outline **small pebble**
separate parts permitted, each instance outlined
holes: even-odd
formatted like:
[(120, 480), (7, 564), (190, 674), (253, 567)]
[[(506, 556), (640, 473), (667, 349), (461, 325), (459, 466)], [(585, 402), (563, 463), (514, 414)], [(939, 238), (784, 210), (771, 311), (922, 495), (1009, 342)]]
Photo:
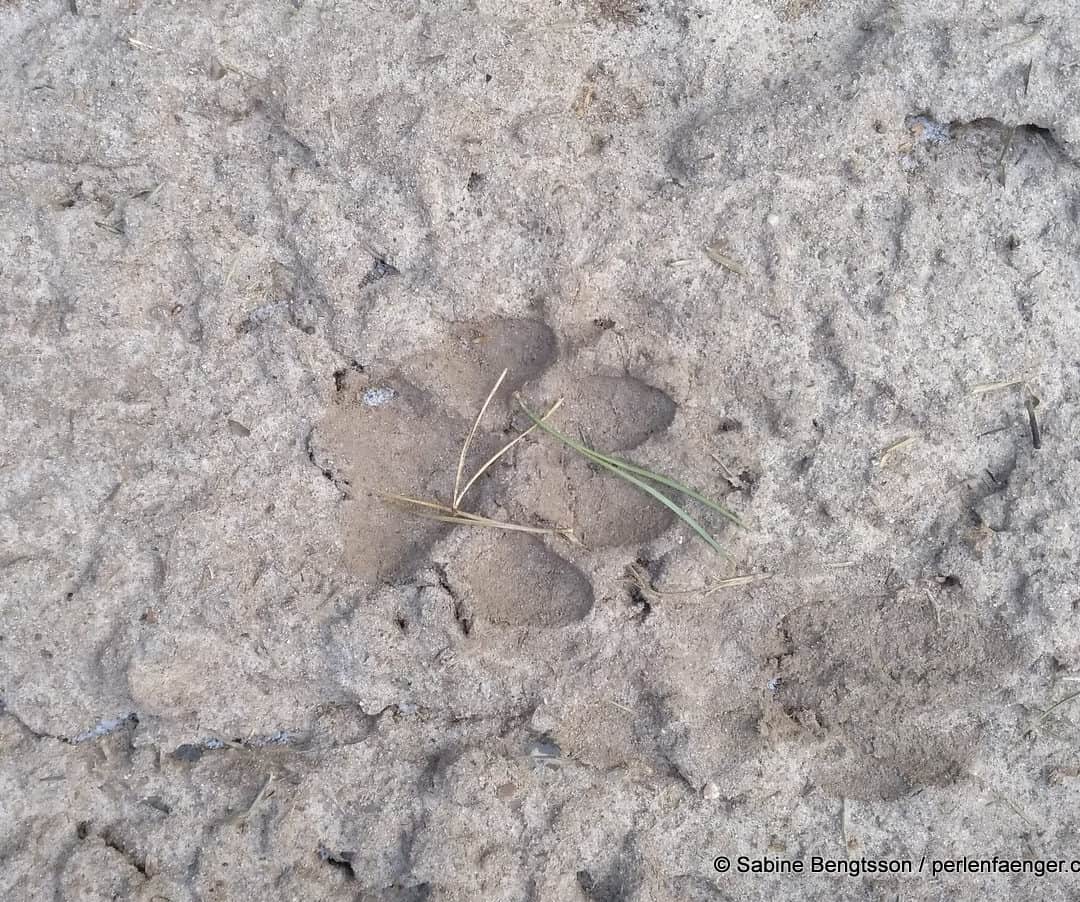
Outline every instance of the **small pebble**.
[(380, 387), (366, 389), (363, 394), (362, 399), (363, 404), (370, 407), (379, 407), (391, 401), (395, 396), (393, 389), (386, 387)]

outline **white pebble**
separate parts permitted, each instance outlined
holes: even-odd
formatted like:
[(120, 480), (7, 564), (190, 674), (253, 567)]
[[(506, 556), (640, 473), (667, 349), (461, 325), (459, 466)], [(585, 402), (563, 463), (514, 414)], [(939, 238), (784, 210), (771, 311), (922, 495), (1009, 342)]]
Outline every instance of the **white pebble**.
[(370, 407), (379, 407), (391, 401), (395, 396), (393, 389), (386, 387), (366, 389), (363, 394), (362, 399), (363, 404)]

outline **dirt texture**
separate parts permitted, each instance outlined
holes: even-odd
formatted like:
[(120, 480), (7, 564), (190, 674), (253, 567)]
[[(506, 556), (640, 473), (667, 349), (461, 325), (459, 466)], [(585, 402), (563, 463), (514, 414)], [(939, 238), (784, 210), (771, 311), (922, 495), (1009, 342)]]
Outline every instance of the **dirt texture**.
[[(856, 0), (343, 2), (339, 0), (10, 0), (0, 3), (0, 718), (0, 900), (456, 900), (606, 902), (713, 900), (1077, 899), (1080, 874), (929, 874), (930, 862), (964, 857), (1080, 861), (1080, 568), (1080, 22), (1074, 1)], [(564, 398), (552, 421), (570, 437), (681, 478), (740, 513), (745, 531), (695, 503), (690, 507), (731, 555), (716, 554), (665, 508), (539, 431), (524, 439), (472, 486), (463, 507), (488, 518), (572, 532), (577, 539), (458, 525), (416, 517), (379, 492), (450, 502), (460, 449), (487, 394), (506, 369), (466, 458), (466, 475), (529, 424), (513, 394), (539, 411)], [(909, 861), (914, 874), (809, 874), (812, 859)], [(738, 857), (805, 862), (806, 874), (740, 874)]]

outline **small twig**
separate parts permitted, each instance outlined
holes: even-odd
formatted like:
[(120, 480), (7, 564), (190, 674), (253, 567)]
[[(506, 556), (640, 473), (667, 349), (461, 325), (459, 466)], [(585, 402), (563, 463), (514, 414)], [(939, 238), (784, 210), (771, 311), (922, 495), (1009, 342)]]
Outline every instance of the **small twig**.
[(1037, 398), (1029, 397), (1025, 399), (1025, 406), (1027, 411), (1033, 446), (1035, 450), (1041, 449), (1041, 429), (1036, 412), (1036, 408), (1039, 402)]
[(270, 774), (267, 778), (254, 798), (244, 811), (236, 813), (229, 818), (229, 822), (242, 824), (246, 821), (258, 804), (265, 798), (272, 794), (270, 788), (274, 779), (274, 775)]
[(936, 625), (940, 629), (942, 625), (940, 611), (938, 606), (931, 591), (928, 587), (924, 587), (924, 591), (934, 613)]
[(709, 246), (704, 249), (705, 254), (716, 264), (741, 276), (746, 276), (747, 271), (745, 266), (732, 257), (722, 252), (722, 245), (718, 242)]
[(766, 573), (752, 575), (736, 576), (721, 578), (705, 589), (704, 594), (707, 597), (720, 590), (754, 583), (767, 580), (772, 576)]
[(1028, 380), (1023, 378), (1009, 380), (976, 384), (971, 388), (970, 393), (974, 395), (981, 395), (999, 391), (1021, 385), (1027, 385)]
[(572, 109), (580, 119), (584, 118), (588, 112), (590, 106), (595, 95), (595, 88), (590, 82), (581, 89), (577, 98), (572, 105)]
[(223, 285), (222, 293), (227, 293), (233, 277), (239, 264), (239, 254), (234, 259), (232, 265), (226, 275)]
[[(508, 451), (537, 428), (538, 424), (534, 423), (514, 439), (506, 444), (478, 469), (456, 496), (455, 508), (459, 506), (462, 500), (473, 484), (495, 463)], [(561, 405), (564, 400), (560, 398), (552, 406), (539, 420), (545, 422)]]
[(698, 587), (673, 587), (661, 589), (654, 586), (646, 571), (640, 565), (632, 564), (627, 567), (628, 578), (645, 596), (657, 601), (665, 597), (698, 595), (707, 598), (723, 589), (751, 584), (769, 579), (772, 574), (760, 574), (726, 577)]
[[(465, 495), (478, 478), (502, 456), (535, 428), (531, 427), (505, 445), (482, 465), (461, 489), (461, 484), (467, 454), (485, 413), (509, 371), (504, 369), (486, 398), (462, 446), (455, 476), (452, 504), (447, 505), (435, 500), (427, 500), (371, 488), (371, 492), (385, 501), (402, 505), (410, 509), (414, 515), (428, 519), (458, 525), (487, 527), (540, 535), (549, 535), (563, 538), (578, 545), (582, 544), (569, 527), (539, 527), (499, 520), (461, 510), (460, 505)], [(544, 420), (559, 407), (558, 402), (545, 414)]]
[(919, 436), (914, 435), (904, 437), (904, 438), (889, 446), (881, 452), (878, 462), (879, 467), (885, 467), (894, 454), (907, 447), (913, 444), (918, 440)]
[(1043, 711), (1041, 716), (1036, 726), (1046, 721), (1050, 714), (1055, 710), (1080, 696), (1080, 691), (1078, 691), (1069, 695), (1055, 703)]
[(1037, 450), (1041, 448), (1041, 429), (1036, 411), (1041, 402), (1041, 400), (1028, 379), (1024, 378), (990, 383), (978, 384), (971, 389), (972, 394), (979, 395), (1020, 386), (1027, 395), (1024, 400), (1033, 446)]
[(429, 501), (408, 496), (371, 489), (373, 493), (387, 501), (423, 508), (423, 511), (413, 511), (414, 515), (433, 520), (461, 525), (481, 526), (537, 534), (561, 536), (576, 544), (580, 544), (570, 527), (537, 527), (500, 520), (452, 508), (439, 502)]
[(741, 491), (745, 488), (741, 479), (733, 474), (731, 470), (727, 467), (717, 454), (710, 452), (710, 456), (717, 464), (723, 472), (724, 479), (736, 490)]
[(163, 52), (163, 48), (157, 47), (143, 42), (132, 37), (128, 36), (126, 40), (129, 45), (135, 48), (140, 49), (158, 52)]
[(1040, 825), (1027, 816), (1023, 810), (1009, 797), (992, 787), (987, 787), (996, 795), (999, 800), (1003, 802), (1010, 808), (1026, 823), (1038, 832), (1042, 832)]
[(486, 412), (489, 405), (507, 375), (508, 371), (505, 367), (484, 402), (462, 446), (455, 478), (452, 506), (452, 510), (456, 511), (462, 494), (459, 489), (467, 453), (481, 421)]

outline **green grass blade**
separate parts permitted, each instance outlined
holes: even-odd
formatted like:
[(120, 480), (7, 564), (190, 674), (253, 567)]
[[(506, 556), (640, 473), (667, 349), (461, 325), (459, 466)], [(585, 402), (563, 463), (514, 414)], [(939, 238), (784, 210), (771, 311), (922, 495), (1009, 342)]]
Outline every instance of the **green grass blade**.
[(602, 458), (612, 465), (668, 487), (694, 499), (720, 514), (740, 528), (745, 529), (746, 525), (738, 515), (723, 505), (704, 496), (692, 488), (671, 478), (639, 466), (620, 458), (604, 454), (593, 449), (588, 449), (594, 456)]
[(687, 512), (660, 491), (622, 469), (609, 463), (605, 459), (584, 451), (586, 457), (590, 458), (599, 465), (627, 481), (648, 494), (660, 502), (674, 513), (688, 525), (711, 547), (720, 554), (728, 554), (705, 529)]
[(580, 443), (545, 423), (538, 423), (538, 418), (519, 400), (522, 408), (534, 423), (578, 452), (618, 468), (666, 486), (696, 500), (725, 517), (736, 526), (745, 529), (746, 525), (739, 516), (728, 508), (704, 496), (692, 488), (671, 478), (636, 465), (626, 460), (599, 452)]
[(661, 492), (636, 477), (611, 459), (570, 438), (542, 421), (531, 412), (519, 399), (519, 402), (526, 413), (540, 428), (552, 435), (594, 463), (625, 480), (657, 500), (692, 528), (696, 534), (718, 553), (728, 554), (705, 529), (686, 511)]

